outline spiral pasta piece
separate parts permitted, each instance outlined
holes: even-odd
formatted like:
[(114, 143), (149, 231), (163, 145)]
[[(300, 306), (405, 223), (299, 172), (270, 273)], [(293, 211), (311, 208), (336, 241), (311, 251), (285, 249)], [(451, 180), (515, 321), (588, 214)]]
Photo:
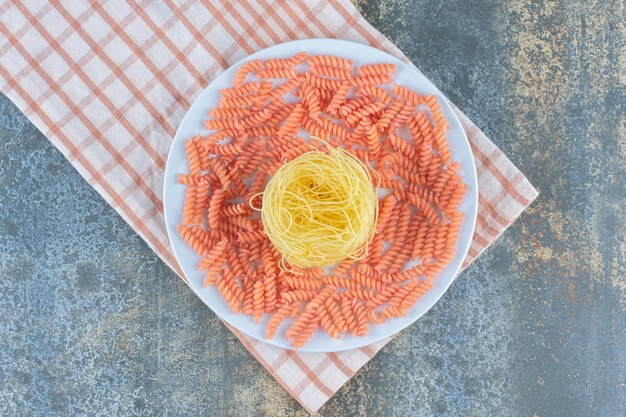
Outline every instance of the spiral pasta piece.
[(305, 85), (302, 89), (301, 94), (302, 102), (309, 112), (310, 118), (316, 119), (320, 116), (321, 112), (321, 105), (320, 100), (315, 88), (309, 85)]
[(242, 151), (242, 145), (235, 143), (228, 143), (230, 144), (218, 145), (212, 146), (210, 149), (213, 154), (225, 156), (235, 156), (239, 155)]
[(320, 101), (320, 103), (321, 109), (326, 108), (334, 96), (336, 90), (326, 89), (316, 88), (314, 87), (317, 95)]
[(337, 78), (341, 80), (348, 80), (352, 78), (352, 72), (348, 70), (340, 68), (328, 66), (314, 66), (311, 68), (311, 72), (315, 75), (320, 76), (332, 77)]
[(244, 178), (251, 176), (254, 172), (258, 170), (263, 162), (266, 156), (266, 152), (258, 147), (255, 153), (251, 155), (250, 159), (246, 165), (241, 169), (241, 173)]
[(183, 208), (183, 215), (182, 222), (184, 225), (188, 225), (194, 223), (195, 212), (196, 206), (195, 207), (197, 190), (198, 186), (196, 185), (191, 185), (187, 190)]
[(277, 133), (278, 136), (291, 136), (295, 135), (298, 129), (301, 125), (301, 123), (306, 113), (305, 109), (301, 106), (297, 105), (292, 111), (286, 119), (279, 129)]
[(293, 311), (294, 307), (289, 304), (282, 304), (273, 315), (267, 325), (265, 337), (268, 339), (272, 339), (275, 335), (277, 330), (280, 325), (289, 314)]
[(277, 275), (273, 274), (267, 274), (263, 280), (264, 296), (264, 312), (270, 312), (274, 311), (277, 297), (276, 282)]
[(399, 289), (399, 285), (395, 283), (390, 283), (392, 284), (387, 285), (386, 290), (383, 292), (376, 293), (375, 297), (371, 300), (367, 301), (366, 305), (370, 310), (374, 310), (378, 308), (387, 302), (396, 294)]
[(403, 281), (412, 280), (423, 277), (427, 269), (426, 265), (418, 264), (420, 265), (415, 265), (411, 268), (396, 272), (387, 274), (383, 274), (382, 281), (387, 284), (398, 283)]
[(246, 117), (241, 120), (241, 125), (249, 127), (258, 126), (269, 120), (272, 115), (268, 110), (264, 109), (258, 112), (253, 113)]
[(291, 79), (276, 88), (268, 93), (268, 99), (275, 100), (282, 99), (284, 95), (292, 91), (300, 86), (303, 82), (298, 78), (294, 78), (296, 79)]
[(432, 283), (428, 281), (424, 281), (415, 286), (406, 296), (399, 306), (402, 311), (409, 309), (419, 298), (432, 288)]
[(221, 141), (232, 137), (240, 133), (239, 132), (227, 130), (219, 130), (207, 136), (205, 140), (200, 144), (204, 147), (211, 146), (218, 144)]
[(183, 184), (189, 186), (197, 186), (200, 181), (206, 181), (206, 177), (202, 176), (189, 175), (181, 174), (177, 174), (177, 181), (179, 184)]
[(360, 300), (372, 300), (375, 296), (376, 293), (374, 291), (365, 289), (359, 289), (355, 290), (353, 289), (334, 294), (333, 297), (334, 300), (342, 302), (343, 301), (355, 299)]
[(253, 306), (254, 298), (253, 289), (255, 281), (249, 280), (245, 282), (244, 291), (244, 297), (242, 303), (241, 311), (245, 314), (249, 316), (253, 315)]
[[(409, 230), (411, 211), (407, 205), (402, 205), (400, 211), (394, 235), (394, 240), (390, 248), (384, 255), (379, 263), (376, 267), (376, 270), (382, 272), (390, 268), (396, 260), (399, 251), (406, 241)], [(396, 272), (392, 270), (391, 272)]]
[(467, 190), (467, 185), (466, 185), (460, 181), (456, 183), (456, 187), (450, 191), (450, 194), (444, 194), (444, 191), (447, 193), (449, 191), (445, 188), (442, 192), (442, 199), (441, 203), (445, 209), (444, 213), (447, 218), (456, 211)]
[(197, 224), (201, 224), (203, 219), (204, 210), (207, 206), (206, 202), (209, 190), (209, 182), (205, 180), (199, 182), (195, 192), (193, 210), (193, 215), (191, 223)]
[[(248, 110), (243, 108), (221, 108), (217, 107), (212, 109), (209, 113), (210, 116), (215, 119), (221, 119), (240, 118), (244, 117), (248, 115)], [(211, 128), (210, 125), (206, 127)]]
[(350, 71), (352, 70), (352, 66), (353, 64), (351, 60), (345, 58), (327, 55), (318, 55), (316, 56), (310, 56), (308, 59), (309, 64), (313, 66), (319, 66), (321, 65), (334, 67)]
[(201, 174), (201, 165), (199, 153), (195, 141), (191, 140), (185, 144), (185, 149), (188, 161), (189, 170), (191, 175), (197, 176)]
[(368, 334), (368, 317), (367, 312), (364, 306), (360, 303), (353, 299), (353, 309), (354, 315), (356, 319), (356, 325), (353, 333), (357, 336), (364, 336)]
[[(223, 264), (221, 265), (216, 263), (209, 268), (204, 278), (203, 283), (205, 287), (207, 287), (211, 285), (214, 285), (216, 281), (219, 277), (222, 271), (222, 268)], [(219, 261), (223, 261), (222, 257), (221, 259), (220, 257)]]
[(237, 204), (226, 204), (222, 206), (221, 215), (224, 216), (238, 216), (242, 215), (247, 214), (249, 210), (249, 206), (242, 203)]
[(378, 264), (382, 256), (383, 246), (385, 241), (384, 232), (386, 229), (393, 214), (393, 211), (397, 203), (397, 198), (393, 194), (383, 199), (380, 207), (378, 220), (375, 235), (371, 245), (370, 254), (368, 261), (374, 265)]
[(258, 281), (254, 282), (253, 289), (253, 303), (252, 307), (253, 309), (252, 316), (255, 323), (259, 322), (263, 314), (265, 306), (265, 285), (264, 281)]
[(319, 318), (317, 316), (313, 316), (300, 333), (294, 340), (292, 343), (292, 346), (297, 349), (300, 348), (310, 339), (318, 325)]
[(355, 77), (351, 80), (353, 85), (358, 86), (378, 85), (392, 83), (392, 77), (388, 74), (372, 74), (370, 75), (360, 75)]
[(296, 104), (289, 104), (291, 105), (286, 105), (279, 108), (274, 111), (271, 116), (267, 121), (268, 125), (277, 129), (278, 131), (278, 125), (286, 119), (291, 113), (296, 106)]
[(345, 325), (345, 331), (354, 334), (357, 327), (357, 319), (354, 313), (353, 302), (356, 300), (346, 300), (341, 303), (341, 311), (344, 319)]
[(431, 159), (431, 161), (428, 167), (425, 180), (427, 186), (431, 187), (434, 183), (442, 169), (442, 161), (440, 156), (434, 155)]
[(391, 94), (386, 90), (378, 86), (372, 85), (367, 85), (357, 88), (357, 94), (359, 95), (377, 99), (385, 105), (389, 104), (391, 102), (392, 98)]
[(393, 118), (390, 123), (389, 128), (389, 132), (395, 132), (401, 125), (405, 124), (408, 119), (411, 115), (414, 109), (414, 105), (409, 102), (405, 102), (400, 110)]
[(429, 201), (414, 194), (408, 194), (409, 202), (417, 207), (418, 209), (425, 217), (431, 224), (438, 224), (441, 220), (431, 205)]
[(312, 290), (316, 290), (320, 288), (322, 284), (322, 281), (315, 279), (293, 276), (286, 276), (285, 280), (289, 287), (295, 289)]
[(250, 82), (237, 86), (226, 88), (220, 91), (221, 97), (228, 98), (238, 97), (245, 96), (251, 94), (257, 94), (259, 90), (262, 90), (262, 82), (258, 82)]
[(399, 152), (405, 155), (409, 158), (413, 158), (415, 155), (415, 149), (413, 145), (407, 141), (401, 138), (394, 133), (389, 133), (388, 139), (391, 145)]
[(386, 131), (389, 126), (394, 118), (400, 111), (404, 105), (404, 101), (399, 99), (395, 99), (390, 103), (389, 107), (386, 108), (381, 116), (378, 120), (376, 124), (378, 131), (381, 132)]
[(374, 124), (369, 121), (364, 124), (365, 128), (365, 135), (370, 154), (376, 156), (380, 153), (381, 149), (380, 141), (378, 132)]
[(259, 78), (268, 79), (293, 79), (297, 77), (296, 73), (293, 69), (287, 68), (273, 68), (271, 69), (263, 69), (256, 72), (256, 74)]
[(270, 137), (276, 135), (277, 131), (276, 127), (264, 126), (248, 126), (243, 132), (252, 137)]
[(360, 108), (373, 102), (371, 98), (367, 97), (358, 97), (360, 98), (350, 99), (346, 100), (338, 109), (338, 114), (345, 120), (346, 116)]
[(242, 289), (233, 281), (227, 278), (227, 274), (225, 273), (220, 277), (216, 280), (215, 285), (222, 296), (227, 303), (231, 311), (236, 314), (240, 309), (240, 301), (242, 301), (244, 297), (244, 293)]
[(263, 241), (267, 238), (264, 233), (260, 230), (242, 230), (237, 233), (238, 241), (244, 244), (250, 245), (255, 244)]
[(227, 97), (221, 99), (218, 105), (218, 108), (225, 109), (244, 108), (256, 103), (263, 98), (255, 95), (249, 95), (247, 96)]
[(405, 87), (401, 85), (396, 85), (393, 90), (394, 94), (403, 98), (413, 104), (417, 104), (421, 102), (422, 101), (419, 95), (406, 87)]
[(257, 71), (263, 68), (263, 62), (260, 60), (252, 60), (242, 65), (240, 69), (236, 72), (233, 83), (237, 87), (241, 86), (244, 82), (247, 76), (250, 72)]
[(322, 281), (324, 284), (331, 285), (338, 287), (356, 290), (360, 289), (360, 284), (352, 279), (335, 276), (330, 275), (322, 277)]
[(213, 244), (213, 239), (199, 226), (189, 226), (179, 225), (177, 229), (182, 238), (187, 242), (187, 244), (193, 248), (195, 252), (202, 256), (208, 255)]
[(330, 90), (338, 90), (341, 86), (343, 84), (342, 80), (333, 79), (325, 78), (315, 75), (310, 72), (306, 74), (306, 82), (311, 86), (319, 89)]
[(302, 63), (306, 60), (308, 56), (308, 52), (301, 52), (289, 58), (281, 58), (269, 59), (265, 62), (265, 66), (270, 69), (276, 69), (289, 68), (294, 67)]
[(233, 277), (242, 277), (245, 275), (244, 268), (237, 253), (230, 248), (230, 250), (225, 250), (225, 258), (228, 264), (229, 268), (230, 275)]
[[(311, 326), (311, 322), (317, 324), (315, 318), (315, 314), (319, 306), (323, 304), (330, 296), (334, 292), (335, 288), (331, 286), (327, 286), (322, 290), (310, 301), (306, 305), (304, 313), (299, 316), (298, 318), (287, 331), (285, 337), (288, 339), (295, 339), (302, 332), (305, 331), (305, 336), (309, 332), (305, 330)], [(295, 340), (293, 344), (295, 344)]]
[(433, 128), (430, 122), (424, 113), (419, 113), (413, 117), (408, 119), (408, 125), (411, 132), (413, 136), (415, 144), (418, 146), (424, 143), (428, 143), (432, 146), (434, 146)]
[(429, 107), (434, 120), (436, 129), (442, 133), (446, 131), (449, 127), (448, 123), (444, 116), (443, 117), (442, 111), (437, 98), (433, 95), (428, 95), (425, 100), (426, 103)]
[(362, 66), (358, 68), (358, 75), (362, 76), (366, 76), (371, 75), (371, 76), (387, 74), (389, 75), (394, 73), (396, 70), (396, 66), (392, 64), (384, 63), (379, 63), (375, 64), (371, 64)]
[(339, 276), (343, 275), (348, 271), (354, 266), (354, 261), (350, 259), (348, 259), (338, 263), (333, 269), (333, 275)]
[(281, 297), (284, 302), (294, 303), (298, 301), (309, 301), (313, 299), (317, 295), (316, 291), (313, 290), (297, 289), (286, 291), (281, 293)]
[(320, 326), (331, 338), (339, 338), (339, 331), (335, 325), (328, 309), (327, 309), (325, 304), (324, 304), (317, 308), (316, 315)]
[(452, 178), (456, 176), (460, 168), (459, 162), (455, 162), (446, 168), (448, 169), (443, 170), (443, 171), (437, 180), (432, 187), (432, 191), (436, 193), (441, 193), (444, 187)]
[(363, 286), (377, 291), (382, 292), (385, 290), (386, 286), (383, 282), (378, 280), (373, 274), (369, 274), (363, 271), (359, 268), (352, 272), (351, 276), (354, 281)]
[(350, 136), (350, 132), (344, 127), (340, 125), (335, 123), (328, 119), (320, 119), (314, 123), (318, 124), (323, 129), (333, 135), (345, 140)]
[(348, 126), (355, 126), (359, 121), (368, 116), (375, 113), (383, 108), (385, 104), (378, 102), (370, 102), (350, 113), (345, 116), (345, 121)]
[(222, 206), (225, 200), (225, 193), (223, 189), (219, 189), (214, 192), (209, 204), (208, 213), (208, 223), (211, 228), (216, 229), (219, 225), (222, 210)]

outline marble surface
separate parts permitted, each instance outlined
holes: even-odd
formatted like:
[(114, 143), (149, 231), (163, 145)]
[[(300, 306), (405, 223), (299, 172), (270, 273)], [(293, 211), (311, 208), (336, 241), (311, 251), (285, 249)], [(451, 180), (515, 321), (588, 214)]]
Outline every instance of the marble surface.
[[(496, 416), (618, 416), (626, 414), (625, 371), (625, 293), (626, 101), (624, 5), (618, 1), (486, 1), (359, 0), (356, 5), (373, 25), (384, 33), (519, 166), (541, 193), (538, 199), (480, 259), (466, 271), (428, 314), (391, 342), (318, 412), (324, 416)], [(303, 416), (307, 414), (200, 301), (158, 258), (5, 97), (0, 95), (0, 416), (146, 415)]]

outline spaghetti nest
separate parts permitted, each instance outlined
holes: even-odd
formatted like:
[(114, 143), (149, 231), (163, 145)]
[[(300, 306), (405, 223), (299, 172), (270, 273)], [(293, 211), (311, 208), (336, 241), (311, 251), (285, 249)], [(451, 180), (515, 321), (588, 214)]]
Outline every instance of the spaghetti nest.
[(345, 259), (359, 260), (367, 257), (367, 245), (374, 236), (378, 211), (377, 192), (374, 187), (368, 170), (363, 163), (341, 149), (331, 147), (328, 153), (313, 151), (305, 153), (280, 168), (269, 182), (263, 194), (262, 207), (262, 221), (265, 232), (271, 241), (283, 256), (283, 262), (304, 268), (328, 266)]

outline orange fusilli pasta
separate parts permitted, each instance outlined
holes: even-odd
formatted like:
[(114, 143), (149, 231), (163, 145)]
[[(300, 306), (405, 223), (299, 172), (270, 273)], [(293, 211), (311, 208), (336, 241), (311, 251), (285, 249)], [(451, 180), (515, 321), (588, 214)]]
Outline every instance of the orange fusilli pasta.
[[(432, 287), (433, 280), (455, 257), (457, 239), (464, 220), (460, 207), (467, 189), (459, 162), (455, 162), (446, 136), (449, 126), (437, 97), (421, 95), (402, 85), (390, 85), (397, 67), (386, 63), (370, 64), (354, 68), (351, 61), (342, 57), (310, 55), (304, 51), (292, 57), (249, 61), (239, 68), (231, 86), (221, 90), (219, 104), (208, 111), (207, 128), (213, 130), (207, 136), (197, 135), (184, 143), (189, 172), (178, 174), (178, 183), (187, 188), (183, 206), (183, 219), (178, 231), (183, 240), (202, 257), (198, 267), (205, 272), (204, 286), (214, 285), (232, 311), (250, 315), (257, 324), (265, 314), (271, 315), (266, 330), (267, 339), (274, 337), (283, 323), (290, 323), (284, 335), (296, 349), (302, 347), (318, 329), (337, 339), (346, 333), (357, 337), (366, 335), (369, 327), (406, 314), (422, 295)], [(281, 256), (265, 233), (257, 210), (263, 205), (261, 195), (272, 175), (285, 163), (310, 150), (327, 151), (329, 146), (340, 147), (362, 160), (385, 196), (379, 199), (376, 233), (366, 247), (367, 256), (357, 262), (348, 259), (328, 268), (301, 269), (281, 262)], [(310, 136), (326, 141), (308, 140)]]

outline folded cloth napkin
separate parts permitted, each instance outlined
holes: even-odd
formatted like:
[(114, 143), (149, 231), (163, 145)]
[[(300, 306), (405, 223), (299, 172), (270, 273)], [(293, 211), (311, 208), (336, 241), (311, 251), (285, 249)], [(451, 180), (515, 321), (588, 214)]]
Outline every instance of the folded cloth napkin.
[[(248, 54), (274, 44), (299, 38), (334, 37), (369, 44), (409, 61), (394, 45), (370, 25), (347, 0), (297, 0), (274, 2), (267, 0), (181, 1), (180, 5), (172, 0), (136, 2), (115, 0), (93, 5), (88, 2), (0, 1), (0, 88), (59, 149), (79, 172), (142, 237), (161, 258), (185, 280), (171, 252), (165, 228), (161, 193), (166, 158), (177, 127), (193, 100), (217, 74)], [(524, 176), (484, 134), (459, 111), (455, 109), (471, 142), (477, 166), (479, 186), (479, 212), (475, 235), (464, 268), (468, 265), (502, 233), (538, 194)], [(388, 341), (341, 353), (304, 353), (280, 349), (249, 338), (231, 328), (238, 338), (281, 384), (310, 412), (317, 410)]]

